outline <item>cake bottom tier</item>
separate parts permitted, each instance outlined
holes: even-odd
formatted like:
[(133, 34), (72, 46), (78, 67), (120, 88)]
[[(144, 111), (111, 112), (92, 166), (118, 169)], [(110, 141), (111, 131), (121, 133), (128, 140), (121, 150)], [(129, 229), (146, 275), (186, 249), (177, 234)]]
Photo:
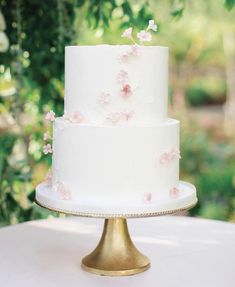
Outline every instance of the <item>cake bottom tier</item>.
[(176, 197), (178, 193), (177, 187), (179, 182), (179, 123), (177, 120), (169, 119), (159, 125), (151, 126), (97, 126), (76, 124), (70, 123), (60, 118), (56, 120), (54, 124), (53, 145), (52, 184), (53, 189), (57, 192), (59, 198), (66, 200), (73, 200), (80, 201), (88, 205), (97, 202), (106, 205), (138, 203), (156, 203), (162, 200), (167, 200), (172, 197)]
[(180, 190), (180, 194), (178, 198), (173, 199), (163, 200), (158, 202), (146, 204), (139, 202), (134, 202), (122, 204), (115, 202), (111, 204), (103, 204), (98, 201), (94, 201), (88, 204), (86, 202), (73, 200), (63, 200), (59, 199), (56, 192), (51, 188), (53, 187), (44, 183), (37, 186), (36, 191), (36, 202), (40, 205), (51, 210), (73, 215), (95, 217), (105, 218), (120, 217), (124, 217), (128, 218), (153, 216), (176, 213), (176, 212), (188, 209), (194, 206), (197, 202), (196, 191), (195, 187), (191, 184), (181, 181), (180, 181), (177, 188)]

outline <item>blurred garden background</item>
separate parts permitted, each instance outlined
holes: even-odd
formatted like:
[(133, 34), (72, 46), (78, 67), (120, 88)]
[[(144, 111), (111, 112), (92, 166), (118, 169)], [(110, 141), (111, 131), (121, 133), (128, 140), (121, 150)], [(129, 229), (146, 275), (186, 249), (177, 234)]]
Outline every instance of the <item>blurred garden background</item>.
[(168, 46), (170, 50), (169, 81), (169, 116), (181, 119), (181, 178), (195, 184), (198, 190), (199, 204), (190, 211), (191, 215), (235, 222), (235, 6), (235, 0), (199, 0), (195, 1), (171, 0), (128, 1), (118, 0), (53, 0), (49, 1), (33, 0), (0, 0), (0, 226), (46, 217), (52, 214), (34, 205), (35, 186), (43, 180), (51, 164), (50, 159), (42, 154), (43, 134), (47, 130), (42, 116), (51, 109), (58, 115), (63, 115), (64, 55), (64, 46), (73, 44), (80, 45), (88, 45), (104, 43), (113, 44), (130, 44), (120, 36), (125, 28), (131, 26), (137, 29), (144, 28), (149, 19), (155, 19), (159, 28), (151, 44)]

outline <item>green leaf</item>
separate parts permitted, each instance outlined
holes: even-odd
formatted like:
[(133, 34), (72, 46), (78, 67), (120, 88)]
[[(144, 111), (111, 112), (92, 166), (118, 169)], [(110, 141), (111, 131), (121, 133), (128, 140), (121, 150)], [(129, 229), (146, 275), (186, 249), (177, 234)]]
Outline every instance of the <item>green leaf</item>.
[(123, 11), (124, 16), (125, 15), (128, 15), (130, 18), (131, 20), (133, 16), (133, 12), (132, 9), (130, 5), (126, 0), (121, 6)]
[(30, 202), (34, 202), (35, 198), (35, 190), (33, 190), (28, 196), (28, 198)]
[(176, 18), (179, 18), (183, 16), (184, 8), (184, 7), (181, 8), (172, 10), (171, 13), (172, 16)]
[(79, 8), (83, 6), (85, 4), (85, 0), (77, 0), (75, 4), (75, 6), (79, 7)]
[(225, 3), (224, 4), (228, 11), (229, 9), (229, 11), (232, 10), (235, 5), (235, 0), (225, 0)]
[(185, 0), (174, 0), (172, 4), (171, 15), (176, 18), (179, 18), (183, 16), (183, 14), (185, 6)]

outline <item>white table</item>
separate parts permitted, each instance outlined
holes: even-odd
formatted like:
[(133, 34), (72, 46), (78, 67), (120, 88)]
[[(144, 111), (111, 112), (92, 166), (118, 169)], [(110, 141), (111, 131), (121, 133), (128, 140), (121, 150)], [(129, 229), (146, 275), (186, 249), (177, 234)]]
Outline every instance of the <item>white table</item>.
[(128, 220), (129, 230), (133, 240), (138, 248), (151, 259), (152, 268), (147, 271), (137, 275), (126, 277), (106, 277), (94, 275), (81, 270), (80, 263), (83, 256), (88, 254), (97, 244), (103, 225), (103, 220), (99, 219), (79, 218), (65, 218), (34, 221), (0, 229), (0, 287), (7, 287), (54, 287), (103, 287), (107, 286), (112, 287), (185, 287), (235, 287), (235, 225), (216, 221), (174, 216), (154, 218), (132, 219)]

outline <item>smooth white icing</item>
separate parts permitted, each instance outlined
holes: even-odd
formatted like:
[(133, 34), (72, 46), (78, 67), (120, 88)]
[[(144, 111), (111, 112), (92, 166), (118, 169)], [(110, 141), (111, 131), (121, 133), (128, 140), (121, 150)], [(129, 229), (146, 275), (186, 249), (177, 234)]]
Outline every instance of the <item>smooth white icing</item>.
[(58, 182), (63, 182), (70, 190), (72, 199), (77, 200), (84, 197), (91, 201), (97, 198), (105, 203), (114, 201), (123, 202), (135, 200), (143, 201), (145, 192), (151, 193), (152, 197), (152, 202), (164, 199), (169, 199), (169, 190), (173, 187), (178, 186), (179, 178), (179, 160), (176, 156), (172, 161), (165, 165), (160, 163), (161, 154), (179, 148), (179, 123), (177, 120), (169, 119), (157, 125), (147, 126), (102, 126), (70, 123), (61, 118), (57, 118), (54, 124), (54, 130), (55, 132), (53, 144), (53, 186)]
[(193, 186), (179, 181), (179, 123), (176, 119), (167, 119), (168, 76), (168, 48), (153, 46), (138, 46), (138, 55), (127, 54), (134, 46), (121, 46), (99, 45), (97, 46), (76, 46), (66, 47), (65, 58), (65, 117), (56, 119), (54, 123), (53, 148), (52, 185), (42, 184), (37, 188), (36, 197), (38, 201), (47, 206), (69, 211), (88, 212), (100, 212), (104, 214), (153, 212), (181, 208), (196, 203), (196, 191)]
[[(168, 81), (168, 48), (156, 46), (138, 46), (139, 55), (134, 55), (127, 58), (127, 60), (121, 60), (122, 56), (129, 52), (133, 45), (118, 45), (114, 46), (108, 45), (100, 45), (96, 46), (70, 46), (65, 48), (65, 112), (70, 113), (78, 110), (82, 112), (86, 121), (95, 124), (109, 123), (106, 119), (107, 114), (131, 110), (135, 111), (131, 122), (141, 124), (153, 124), (159, 122), (167, 117)], [(127, 99), (122, 99), (120, 95), (120, 91), (122, 87), (117, 78), (120, 71), (125, 71), (128, 75), (128, 83), (132, 89), (132, 95)], [(100, 104), (99, 98), (102, 93), (108, 93), (110, 96), (110, 103), (105, 105)]]
[(130, 202), (118, 202), (114, 201), (107, 203), (104, 202), (97, 197), (91, 201), (87, 198), (83, 196), (80, 200), (62, 200), (54, 190), (52, 190), (52, 187), (44, 183), (37, 186), (36, 191), (36, 200), (41, 204), (49, 208), (69, 213), (78, 213), (85, 216), (108, 217), (132, 217), (151, 216), (151, 213), (172, 212), (182, 209), (187, 208), (197, 203), (196, 191), (195, 187), (191, 184), (184, 182), (180, 181), (178, 187), (180, 191), (180, 195), (177, 199), (169, 200), (160, 200), (157, 202), (147, 204), (138, 201), (134, 199)]

